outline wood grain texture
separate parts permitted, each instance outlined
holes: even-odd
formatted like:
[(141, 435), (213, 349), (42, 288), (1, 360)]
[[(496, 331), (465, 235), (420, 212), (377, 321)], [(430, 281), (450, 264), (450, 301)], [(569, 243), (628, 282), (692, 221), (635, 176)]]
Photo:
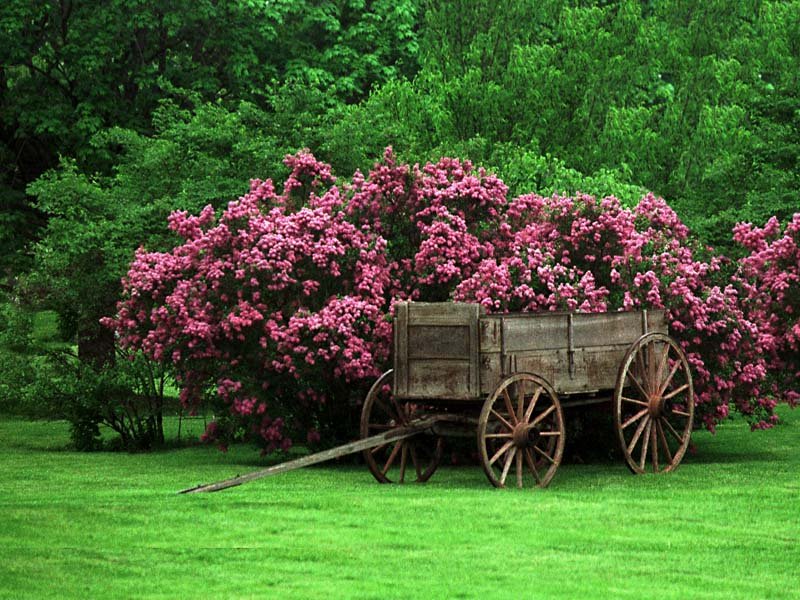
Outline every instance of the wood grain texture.
[(444, 401), (459, 400), (474, 401), (480, 399), (479, 346), (479, 318), (483, 311), (479, 305), (458, 303), (412, 303), (397, 303), (396, 342), (394, 361), (396, 376), (394, 393), (398, 399), (427, 399)]
[[(502, 378), (514, 372), (528, 372), (544, 376), (559, 394), (575, 394), (614, 388), (618, 369), (627, 349), (641, 336), (645, 321), (643, 312), (585, 313), (515, 313), (486, 316), (480, 306), (455, 303), (398, 303), (395, 340), (396, 395), (400, 398), (439, 401), (480, 401), (496, 387)], [(667, 325), (664, 310), (654, 310), (647, 313), (647, 331), (666, 333)]]

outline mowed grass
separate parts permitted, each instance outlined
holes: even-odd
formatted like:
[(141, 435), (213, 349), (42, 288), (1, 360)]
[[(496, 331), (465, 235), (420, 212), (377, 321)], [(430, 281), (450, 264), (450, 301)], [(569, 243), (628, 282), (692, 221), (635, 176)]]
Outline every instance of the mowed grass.
[(382, 486), (375, 483), (364, 467), (320, 465), (213, 494), (177, 495), (179, 489), (253, 470), (263, 464), (249, 447), (234, 448), (226, 454), (201, 446), (148, 454), (80, 453), (64, 450), (68, 438), (66, 424), (0, 420), (0, 596), (9, 598), (252, 597), (279, 598), (749, 598), (800, 598), (800, 411), (781, 410), (785, 423), (774, 431), (751, 433), (741, 421), (724, 425), (716, 435), (696, 433), (696, 450), (674, 474), (633, 477), (622, 464), (563, 465), (549, 489), (497, 490), (490, 487), (479, 467), (442, 467), (427, 485)]

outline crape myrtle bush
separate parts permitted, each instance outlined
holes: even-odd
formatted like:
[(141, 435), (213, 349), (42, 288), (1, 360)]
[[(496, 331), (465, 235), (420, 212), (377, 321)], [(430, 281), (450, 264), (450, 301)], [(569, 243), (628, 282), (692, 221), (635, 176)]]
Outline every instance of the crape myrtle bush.
[(690, 241), (689, 232), (663, 200), (647, 195), (634, 210), (623, 209), (615, 198), (522, 196), (509, 201), (503, 181), (466, 161), (446, 158), (426, 166), (398, 164), (389, 148), (368, 176), (356, 171), (350, 182), (338, 185), (329, 167), (305, 151), (285, 159), (291, 173), (279, 194), (271, 181), (252, 180), (250, 191), (218, 214), (209, 206), (197, 216), (175, 211), (168, 225), (184, 240), (169, 253), (138, 251), (126, 278), (117, 316), (104, 322), (117, 330), (121, 346), (141, 350), (154, 360), (172, 362), (182, 388), (181, 400), (190, 407), (208, 396), (224, 408), (203, 437), (222, 443), (241, 433), (257, 439), (266, 451), (291, 446), (291, 437), (304, 433), (311, 444), (323, 438), (329, 443), (350, 435), (363, 391), (386, 367), (391, 349), (391, 315), (397, 299), (478, 301), (490, 311), (578, 310), (587, 312), (652, 307), (667, 308), (672, 332), (681, 340), (696, 375), (698, 414), (710, 430), (735, 407), (760, 428), (771, 425), (773, 401), (764, 399), (768, 366), (759, 329), (741, 310), (740, 301), (746, 282), (729, 278), (731, 266)]
[(759, 324), (759, 345), (770, 364), (767, 381), (772, 396), (760, 399), (770, 410), (780, 398), (795, 406), (800, 399), (800, 296), (800, 213), (796, 213), (784, 229), (774, 216), (761, 228), (745, 223), (737, 225), (734, 230), (734, 241), (751, 253), (742, 259), (739, 275), (747, 295), (746, 306), (749, 318)]

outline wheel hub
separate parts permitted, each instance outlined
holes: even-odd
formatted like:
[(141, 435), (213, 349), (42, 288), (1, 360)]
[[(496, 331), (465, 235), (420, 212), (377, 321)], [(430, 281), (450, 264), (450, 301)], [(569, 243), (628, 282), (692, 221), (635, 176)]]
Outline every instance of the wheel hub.
[(665, 410), (665, 401), (661, 395), (654, 395), (648, 399), (649, 401), (648, 410), (649, 408), (649, 415), (653, 418), (660, 418), (664, 414)]
[(539, 428), (528, 424), (520, 423), (513, 429), (512, 439), (515, 446), (522, 448), (532, 447), (535, 446), (541, 436)]

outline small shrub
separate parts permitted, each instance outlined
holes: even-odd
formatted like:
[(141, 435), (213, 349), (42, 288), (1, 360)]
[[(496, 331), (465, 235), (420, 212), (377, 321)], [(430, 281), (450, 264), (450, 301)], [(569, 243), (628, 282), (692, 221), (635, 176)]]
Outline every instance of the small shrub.
[(71, 351), (52, 352), (35, 362), (32, 378), (23, 390), (27, 405), (36, 404), (43, 408), (50, 417), (63, 418), (70, 422), (72, 443), (78, 450), (96, 450), (103, 447), (100, 432), (100, 426), (106, 426), (118, 434), (119, 440), (115, 445), (128, 451), (147, 450), (164, 443), (163, 423), (164, 389), (166, 373), (162, 367), (147, 360), (141, 354), (119, 355), (117, 361), (100, 369), (79, 360)]

